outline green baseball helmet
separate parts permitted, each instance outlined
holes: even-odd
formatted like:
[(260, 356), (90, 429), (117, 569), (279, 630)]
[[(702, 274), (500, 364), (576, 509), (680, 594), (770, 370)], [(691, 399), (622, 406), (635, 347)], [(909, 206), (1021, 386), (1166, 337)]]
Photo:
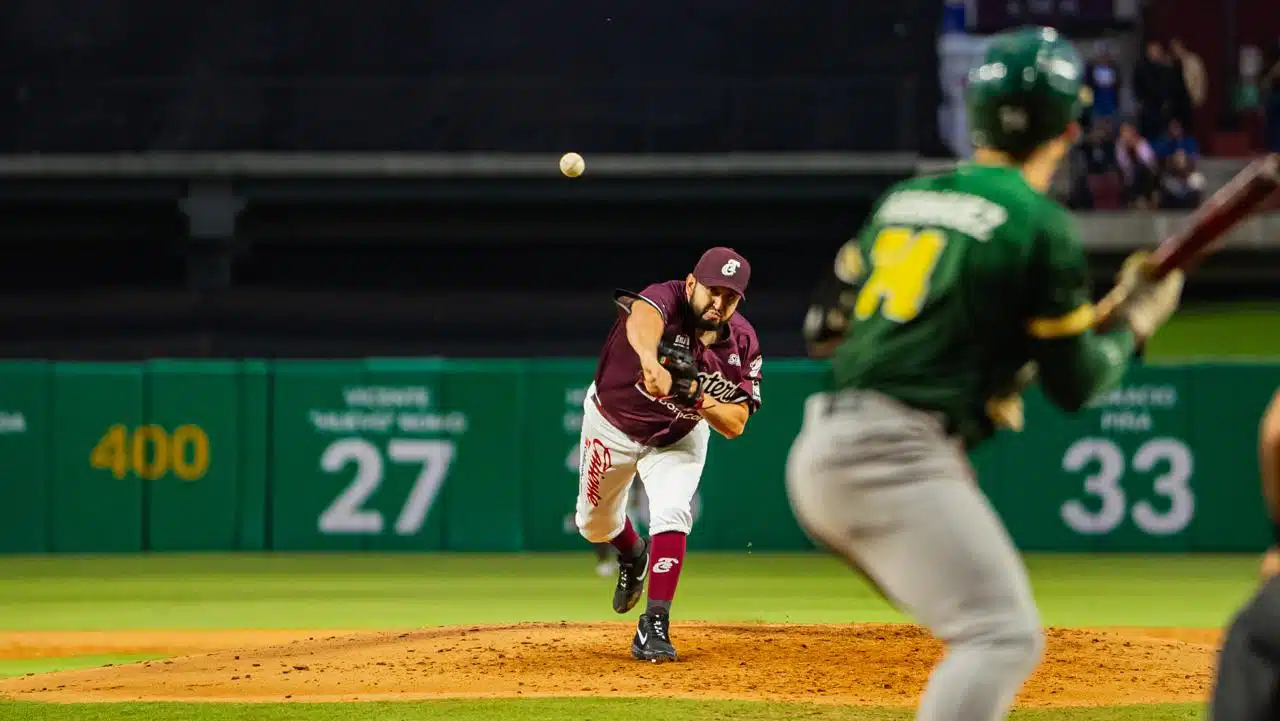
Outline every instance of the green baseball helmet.
[(978, 147), (987, 147), (1015, 154), (1026, 154), (1043, 143), (1062, 134), (1080, 113), (1083, 64), (1076, 49), (1053, 28), (1031, 26), (993, 36), (981, 62), (969, 71), (967, 89), (967, 103), (972, 143)]

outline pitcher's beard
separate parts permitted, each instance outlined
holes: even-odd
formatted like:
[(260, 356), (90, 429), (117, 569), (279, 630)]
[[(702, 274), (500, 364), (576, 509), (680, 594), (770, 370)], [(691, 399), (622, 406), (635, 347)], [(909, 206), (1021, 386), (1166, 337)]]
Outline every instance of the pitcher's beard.
[(722, 336), (725, 330), (726, 322), (722, 320), (716, 320), (704, 318), (699, 318), (695, 324), (695, 326), (699, 332), (713, 332), (718, 338)]

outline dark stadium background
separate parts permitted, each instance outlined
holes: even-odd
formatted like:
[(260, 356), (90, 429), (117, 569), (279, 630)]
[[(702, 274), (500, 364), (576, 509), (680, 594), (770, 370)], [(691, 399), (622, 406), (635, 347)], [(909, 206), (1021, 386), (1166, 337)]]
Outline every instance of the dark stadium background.
[[(679, 2), (299, 0), (223, 0), (217, 3), (174, 3), (157, 0), (9, 0), (0, 7), (0, 151), (12, 158), (84, 158), (83, 167), (57, 175), (0, 169), (0, 355), (62, 359), (135, 359), (151, 357), (358, 357), (372, 355), (532, 356), (593, 354), (612, 316), (610, 290), (684, 275), (705, 246), (727, 243), (744, 253), (756, 267), (746, 312), (772, 356), (801, 354), (798, 327), (807, 289), (836, 245), (856, 229), (877, 193), (925, 159), (947, 159), (937, 124), (940, 2), (702, 0)], [(1102, 1), (1008, 3), (973, 2), (981, 32), (1034, 20), (1082, 37), (1112, 36), (1136, 43), (1148, 33), (1193, 39), (1215, 85), (1207, 115), (1221, 112), (1236, 50), (1280, 27), (1273, 0), (1141, 3)], [(108, 173), (93, 165), (104, 157), (142, 153), (253, 153), (300, 157), (523, 153), (546, 159), (548, 172), (524, 178), (502, 173), (369, 178), (347, 173)], [(785, 153), (796, 160), (786, 172), (610, 174), (593, 170), (602, 155), (661, 159), (688, 154)], [(1274, 295), (1274, 257), (1240, 250), (1214, 261), (1218, 275), (1189, 289), (1192, 299)], [(881, 170), (817, 171), (803, 161), (807, 153), (889, 160)], [(571, 181), (554, 173), (555, 157), (572, 149), (587, 157), (587, 175)], [(1095, 253), (1096, 273), (1104, 280), (1124, 251)]]

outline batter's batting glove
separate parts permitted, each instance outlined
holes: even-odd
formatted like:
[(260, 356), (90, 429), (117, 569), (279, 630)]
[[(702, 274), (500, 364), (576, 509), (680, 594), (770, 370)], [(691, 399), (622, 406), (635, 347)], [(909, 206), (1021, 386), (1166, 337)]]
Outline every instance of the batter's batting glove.
[(1126, 259), (1117, 275), (1116, 285), (1095, 307), (1101, 322), (1098, 327), (1109, 327), (1117, 321), (1127, 323), (1142, 344), (1154, 334), (1156, 330), (1166, 322), (1179, 305), (1185, 278), (1183, 270), (1173, 270), (1162, 279), (1156, 280), (1149, 279), (1143, 272), (1143, 266), (1149, 255), (1146, 251), (1137, 251)]
[(1023, 429), (1025, 421), (1023, 401), (1020, 396), (1008, 396), (1004, 397), (993, 397), (986, 402), (986, 411), (988, 416), (997, 427), (1010, 429), (1018, 433)]
[(1023, 429), (1025, 422), (1023, 401), (1021, 396), (1022, 392), (1034, 382), (1037, 374), (1037, 366), (1032, 362), (1024, 365), (1015, 376), (1012, 387), (1009, 391), (994, 396), (987, 401), (985, 408), (988, 416), (997, 427), (1010, 429), (1019, 432)]

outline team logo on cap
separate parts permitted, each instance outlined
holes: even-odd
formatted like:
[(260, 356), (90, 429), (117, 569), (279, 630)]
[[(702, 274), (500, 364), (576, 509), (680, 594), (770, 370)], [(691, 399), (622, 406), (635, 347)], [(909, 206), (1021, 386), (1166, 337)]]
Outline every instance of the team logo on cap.
[(721, 267), (721, 274), (726, 277), (735, 275), (741, 264), (737, 259), (730, 259)]

